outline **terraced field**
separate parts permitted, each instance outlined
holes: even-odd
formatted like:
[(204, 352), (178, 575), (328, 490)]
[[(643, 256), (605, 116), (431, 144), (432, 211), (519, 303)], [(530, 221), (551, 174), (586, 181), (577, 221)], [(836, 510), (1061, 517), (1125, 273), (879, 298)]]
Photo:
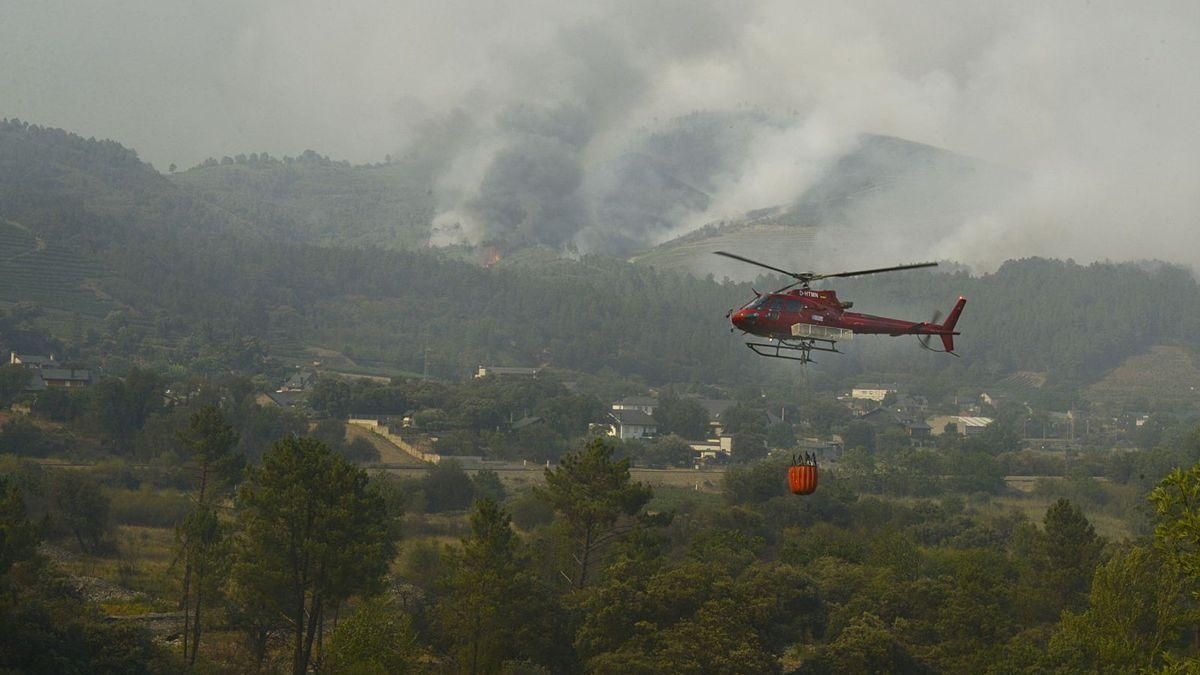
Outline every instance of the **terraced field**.
[(1193, 353), (1190, 349), (1178, 346), (1159, 345), (1151, 348), (1149, 353), (1129, 357), (1119, 366), (1108, 373), (1104, 378), (1087, 388), (1085, 395), (1094, 404), (1119, 408), (1145, 408), (1148, 401), (1194, 407), (1200, 402), (1200, 371)]
[(18, 223), (3, 220), (0, 224), (0, 303), (32, 302), (49, 309), (95, 317), (103, 317), (117, 306), (94, 290), (95, 282), (110, 275), (101, 264), (36, 237)]

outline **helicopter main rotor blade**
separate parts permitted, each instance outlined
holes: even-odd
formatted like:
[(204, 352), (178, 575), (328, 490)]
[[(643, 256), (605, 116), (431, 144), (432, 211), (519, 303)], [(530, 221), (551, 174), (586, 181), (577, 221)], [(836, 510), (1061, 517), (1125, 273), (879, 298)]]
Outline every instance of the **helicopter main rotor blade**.
[(841, 278), (881, 273), (938, 266), (937, 262), (928, 262), (926, 263), (921, 263), (895, 266), (889, 267), (838, 273), (824, 274), (817, 274), (810, 276), (811, 280), (816, 280), (828, 278)]
[(757, 261), (735, 254), (723, 251), (714, 251), (715, 254), (764, 268), (798, 279), (806, 278), (809, 275), (800, 274), (774, 267), (761, 262)]
[[(757, 266), (789, 276), (806, 287), (810, 282), (829, 278), (842, 278), (922, 268), (935, 267), (939, 265), (935, 262), (920, 263), (837, 273), (819, 274), (811, 272), (797, 273), (776, 267), (736, 254), (723, 251), (714, 251), (715, 254)], [(796, 285), (790, 284), (776, 293)]]

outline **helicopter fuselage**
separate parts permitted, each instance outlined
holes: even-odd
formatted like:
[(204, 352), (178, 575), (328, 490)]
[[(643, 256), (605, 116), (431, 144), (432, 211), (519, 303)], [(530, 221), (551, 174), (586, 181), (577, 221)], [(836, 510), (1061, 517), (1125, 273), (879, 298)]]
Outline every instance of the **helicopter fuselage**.
[[(957, 335), (950, 321), (946, 325), (927, 322), (917, 322), (846, 311), (852, 304), (839, 301), (834, 290), (793, 289), (787, 292), (761, 294), (741, 308), (731, 313), (730, 320), (734, 327), (747, 333), (771, 339), (789, 339), (794, 336), (793, 325), (807, 324), (851, 331), (856, 334), (915, 335)], [(966, 300), (960, 298), (952, 314), (956, 318)]]

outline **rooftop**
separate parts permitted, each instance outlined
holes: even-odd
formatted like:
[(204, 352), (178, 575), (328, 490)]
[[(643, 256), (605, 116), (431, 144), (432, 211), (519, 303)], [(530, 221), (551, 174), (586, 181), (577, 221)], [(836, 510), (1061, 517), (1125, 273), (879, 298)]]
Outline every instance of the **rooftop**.
[(955, 416), (961, 423), (968, 427), (985, 427), (989, 425), (993, 422), (993, 418), (974, 416)]
[(41, 367), (40, 371), (41, 377), (46, 380), (91, 381), (90, 370), (84, 369), (54, 368)]
[(631, 406), (658, 406), (658, 399), (653, 397), (645, 396), (629, 396), (617, 401), (615, 404)]
[(649, 426), (657, 426), (657, 421), (650, 415), (641, 410), (635, 409), (627, 410), (614, 410), (609, 413), (619, 424), (624, 425)]
[(713, 399), (699, 398), (694, 400), (701, 405), (706, 410), (709, 415), (710, 419), (715, 419), (728, 410), (737, 405), (737, 401), (722, 399)]
[(480, 365), (478, 369), (476, 377), (482, 377), (486, 375), (513, 375), (530, 376), (537, 375), (541, 369), (534, 367), (517, 367), (495, 366), (488, 366)]
[(52, 355), (28, 354), (21, 354), (14, 352), (10, 352), (10, 364), (18, 364), (40, 366), (57, 363)]
[(270, 398), (275, 404), (281, 407), (293, 407), (303, 400), (303, 393), (299, 392), (286, 391), (284, 392), (266, 392), (266, 396)]
[(511, 428), (513, 431), (518, 430), (544, 422), (543, 418), (539, 416), (528, 416), (512, 423)]

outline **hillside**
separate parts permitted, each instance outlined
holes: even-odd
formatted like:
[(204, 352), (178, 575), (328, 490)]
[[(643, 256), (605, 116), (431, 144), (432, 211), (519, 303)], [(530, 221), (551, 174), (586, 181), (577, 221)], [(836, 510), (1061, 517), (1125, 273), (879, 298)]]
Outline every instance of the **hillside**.
[[(314, 349), (331, 350), (375, 372), (422, 371), (427, 362), (431, 374), (457, 377), (480, 363), (555, 365), (593, 372), (605, 369), (654, 379), (733, 378), (749, 360), (736, 345), (724, 340), (722, 310), (748, 291), (709, 283), (697, 294), (686, 277), (667, 277), (608, 259), (562, 260), (487, 269), (434, 252), (409, 253), (370, 248), (327, 247), (267, 238), (263, 229), (163, 178), (120, 145), (13, 122), (5, 124), (0, 139), (0, 216), (12, 233), (0, 283), (0, 302), (33, 302), (44, 308), (78, 311), (88, 301), (89, 327), (108, 333), (105, 347), (148, 362), (222, 365), (196, 356), (220, 353), (247, 367), (263, 354), (308, 361)], [(31, 273), (23, 264), (57, 254), (61, 270), (42, 264)], [(62, 320), (49, 328), (68, 338)], [(100, 324), (114, 308), (120, 316)]]
[[(232, 232), (251, 237), (253, 231), (235, 215), (195, 197), (190, 191), (181, 189), (138, 158), (136, 152), (110, 140), (86, 139), (62, 130), (32, 125), (14, 120), (0, 120), (0, 202), (9, 213), (23, 213), (27, 223), (20, 218), (9, 218), (37, 230), (40, 235), (61, 244), (97, 250), (115, 244), (114, 239), (132, 235), (159, 236), (168, 222), (174, 225), (175, 234), (218, 236)], [(87, 215), (86, 226), (72, 218)]]
[[(714, 268), (706, 254), (716, 250), (732, 250), (749, 254), (767, 250), (797, 264), (812, 265), (817, 259), (827, 265), (853, 257), (857, 249), (886, 248), (893, 257), (926, 257), (922, 242), (938, 241), (973, 216), (989, 209), (1018, 185), (1021, 178), (1018, 173), (936, 147), (887, 136), (863, 135), (854, 146), (832, 161), (792, 204), (769, 205), (738, 218), (713, 224), (663, 243), (634, 257), (636, 261), (666, 269), (679, 269), (703, 273)], [(736, 279), (753, 278), (754, 269), (722, 265), (719, 272)]]
[(430, 176), (415, 162), (399, 160), (386, 164), (351, 166), (307, 151), (296, 158), (275, 159), (265, 154), (210, 160), (194, 168), (170, 175), (171, 181), (218, 206), (239, 215), (257, 229), (278, 240), (332, 246), (375, 246), (393, 249), (412, 249), (427, 245), (433, 213)]
[(50, 320), (62, 324), (77, 316), (85, 326), (94, 325), (114, 310), (132, 310), (136, 322), (139, 308), (151, 310), (162, 288), (148, 282), (158, 274), (186, 263), (185, 250), (207, 247), (235, 233), (248, 240), (255, 237), (243, 220), (175, 186), (138, 158), (135, 152), (111, 141), (88, 139), (60, 130), (4, 120), (0, 126), (0, 303), (32, 302), (50, 313)]
[(79, 254), (57, 243), (49, 243), (18, 222), (0, 220), (0, 303), (33, 302), (46, 309), (63, 313), (84, 315), (97, 320), (118, 307), (97, 288), (113, 274), (99, 260)]
[[(561, 259), (548, 249), (529, 249), (487, 269), (439, 250), (391, 251), (376, 247), (322, 246), (269, 237), (244, 216), (193, 194), (185, 181), (169, 181), (136, 159), (136, 154), (108, 141), (88, 141), (64, 132), (10, 123), (0, 132), (0, 227), (6, 235), (0, 254), (0, 303), (31, 302), (48, 311), (39, 321), (64, 341), (94, 329), (94, 359), (118, 357), (164, 366), (257, 372), (265, 358), (299, 363), (329, 353), (353, 370), (383, 374), (429, 370), (434, 375), (458, 378), (479, 364), (536, 365), (643, 378), (648, 382), (758, 383), (764, 378), (794, 378), (798, 372), (751, 356), (739, 336), (729, 334), (724, 312), (751, 297), (751, 283), (719, 282), (601, 256)], [(1200, 289), (1188, 271), (1168, 265), (1092, 264), (1029, 259), (1009, 262), (988, 276), (919, 272), (842, 281), (836, 288), (861, 311), (921, 319), (963, 294), (971, 300), (961, 322), (960, 360), (920, 351), (911, 339), (858, 340), (841, 356), (824, 360), (816, 372), (847, 378), (861, 372), (955, 373), (960, 380), (989, 383), (1017, 371), (1043, 371), (1051, 381), (1086, 382), (1157, 344), (1193, 344), (1200, 331)], [(1121, 289), (1121, 313), (1114, 314), (1112, 289)]]
[(1200, 389), (1200, 370), (1197, 366), (1194, 350), (1175, 346), (1160, 345), (1152, 348), (1149, 352), (1128, 357), (1101, 379), (1087, 388), (1086, 397), (1090, 402), (1109, 409), (1120, 410), (1169, 410), (1176, 407), (1196, 408)]
[(776, 220), (779, 209), (770, 209), (768, 214), (745, 220), (709, 225), (697, 231), (632, 257), (630, 261), (664, 270), (676, 270), (701, 275), (715, 271), (731, 278), (745, 278), (753, 272), (712, 256), (714, 252), (723, 250), (738, 251), (787, 251), (789, 255), (804, 254), (812, 251), (819, 232), (817, 227), (787, 224)]
[(779, 216), (782, 221), (817, 225), (894, 227), (922, 225), (936, 229), (948, 228), (1014, 186), (1021, 177), (1013, 171), (944, 149), (895, 137), (867, 134), (861, 137), (855, 146), (836, 159), (804, 193)]

